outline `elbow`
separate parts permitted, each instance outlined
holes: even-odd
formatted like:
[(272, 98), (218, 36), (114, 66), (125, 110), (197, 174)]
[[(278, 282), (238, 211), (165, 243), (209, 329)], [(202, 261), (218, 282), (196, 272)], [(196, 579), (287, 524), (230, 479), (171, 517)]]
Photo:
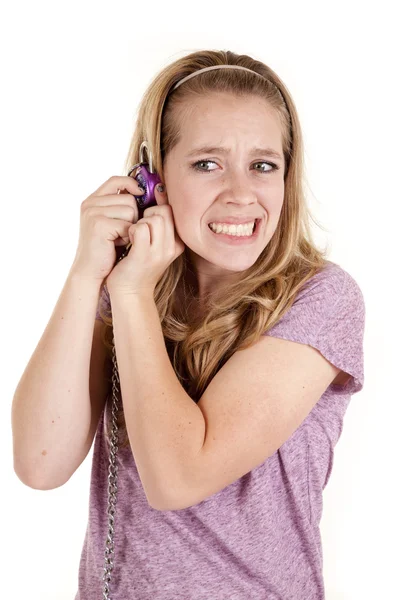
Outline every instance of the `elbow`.
[(26, 486), (32, 489), (44, 491), (51, 490), (61, 487), (65, 484), (68, 479), (64, 481), (57, 480), (49, 481), (45, 481), (36, 476), (34, 476), (30, 473), (27, 473), (17, 467), (14, 461), (14, 471), (20, 481)]

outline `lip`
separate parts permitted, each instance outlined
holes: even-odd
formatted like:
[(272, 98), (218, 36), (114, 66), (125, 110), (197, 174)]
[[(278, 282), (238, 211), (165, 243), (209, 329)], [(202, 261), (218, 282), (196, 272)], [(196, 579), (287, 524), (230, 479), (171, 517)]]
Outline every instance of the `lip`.
[(252, 236), (249, 237), (245, 236), (234, 236), (227, 234), (221, 233), (217, 234), (207, 225), (208, 230), (215, 239), (225, 244), (231, 245), (242, 244), (251, 244), (255, 242), (258, 238), (261, 227), (262, 222), (261, 218), (256, 219), (255, 230)]

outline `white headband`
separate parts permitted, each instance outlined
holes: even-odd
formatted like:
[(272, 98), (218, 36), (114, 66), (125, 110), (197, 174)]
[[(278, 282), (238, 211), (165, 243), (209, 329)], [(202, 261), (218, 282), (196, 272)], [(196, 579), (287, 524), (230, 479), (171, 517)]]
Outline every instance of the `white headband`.
[(200, 69), (194, 72), (180, 80), (172, 89), (173, 91), (186, 81), (199, 74), (203, 72), (221, 68), (236, 69), (241, 69), (252, 73), (264, 79), (265, 81), (265, 77), (254, 71), (250, 69), (241, 66), (235, 65), (216, 65)]

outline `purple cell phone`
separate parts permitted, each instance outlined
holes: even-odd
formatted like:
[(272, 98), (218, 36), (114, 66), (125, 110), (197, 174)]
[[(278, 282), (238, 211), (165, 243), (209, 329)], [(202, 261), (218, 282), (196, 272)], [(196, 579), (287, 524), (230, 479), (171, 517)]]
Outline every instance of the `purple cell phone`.
[[(134, 196), (137, 202), (139, 211), (139, 219), (143, 217), (143, 213), (145, 209), (156, 204), (154, 189), (157, 184), (161, 182), (161, 180), (157, 172), (153, 170), (152, 161), (152, 156), (145, 141), (140, 145), (140, 162), (133, 166), (129, 171), (128, 176), (132, 176), (138, 183), (140, 187), (144, 192), (144, 194), (140, 196)], [(143, 151), (145, 147), (149, 158), (149, 163), (144, 162)], [(135, 170), (137, 171), (135, 175), (131, 175)]]
[[(152, 156), (151, 152), (148, 148), (147, 142), (143, 141), (140, 147), (140, 162), (135, 165), (129, 170), (128, 175), (133, 177), (138, 183), (144, 194), (139, 196), (134, 195), (137, 202), (139, 215), (138, 216), (138, 220), (142, 218), (145, 209), (149, 207), (157, 204), (154, 191), (155, 186), (162, 181), (161, 180), (157, 172), (153, 170), (152, 161)], [(116, 264), (130, 252), (131, 242), (125, 247), (121, 246), (116, 248), (117, 256)], [(143, 148), (146, 148), (147, 154), (149, 159), (149, 163), (144, 162)], [(135, 175), (131, 175), (135, 170), (137, 171)]]

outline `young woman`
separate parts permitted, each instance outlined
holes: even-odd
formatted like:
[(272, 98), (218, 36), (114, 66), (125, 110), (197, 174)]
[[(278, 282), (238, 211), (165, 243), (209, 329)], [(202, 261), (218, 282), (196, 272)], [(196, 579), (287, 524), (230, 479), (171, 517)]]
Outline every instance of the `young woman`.
[[(322, 494), (331, 474), (334, 451), (351, 396), (363, 388), (363, 341), (365, 310), (362, 292), (354, 279), (313, 244), (303, 184), (303, 143), (297, 112), (288, 90), (271, 68), (253, 58), (228, 51), (200, 51), (185, 56), (159, 72), (144, 95), (126, 163), (126, 174), (138, 161), (142, 142), (164, 187), (140, 219), (136, 197), (143, 193), (137, 180), (129, 175), (112, 177), (82, 203), (78, 250), (47, 333), (47, 344), (39, 345), (13, 401), (15, 471), (31, 486), (50, 489), (64, 484), (84, 460), (95, 437), (90, 494), (89, 519), (80, 563), (78, 600), (178, 600), (255, 600), (324, 599), (320, 529)], [(118, 250), (130, 244), (130, 251), (119, 261)], [(23, 399), (28, 388), (35, 413)], [(48, 417), (56, 414), (62, 416), (52, 427)], [(111, 410), (114, 397), (118, 396), (118, 411)], [(112, 369), (118, 364), (119, 388)], [(36, 435), (28, 434), (34, 418)]]

